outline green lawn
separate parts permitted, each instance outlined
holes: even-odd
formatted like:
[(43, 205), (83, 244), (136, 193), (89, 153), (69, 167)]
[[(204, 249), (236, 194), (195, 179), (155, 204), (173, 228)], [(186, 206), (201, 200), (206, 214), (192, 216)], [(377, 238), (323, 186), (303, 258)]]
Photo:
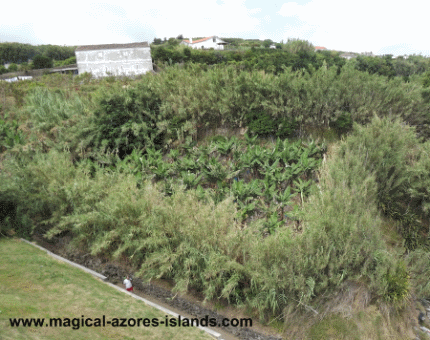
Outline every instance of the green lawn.
[(112, 339), (212, 339), (208, 334), (194, 327), (167, 327), (163, 325), (156, 327), (114, 327), (110, 326), (102, 327), (81, 327), (75, 331), (72, 327), (10, 327), (9, 318), (83, 318), (101, 318), (104, 314), (107, 320), (115, 318), (156, 318), (161, 321), (165, 319), (165, 314), (141, 302), (108, 286), (99, 280), (81, 270), (56, 260), (42, 251), (16, 239), (0, 239), (0, 340), (11, 339)]

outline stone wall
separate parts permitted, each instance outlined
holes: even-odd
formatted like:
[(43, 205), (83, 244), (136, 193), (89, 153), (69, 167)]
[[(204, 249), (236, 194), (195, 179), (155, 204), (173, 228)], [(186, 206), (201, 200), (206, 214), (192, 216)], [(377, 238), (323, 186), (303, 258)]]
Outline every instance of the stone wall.
[(111, 75), (118, 76), (129, 76), (143, 74), (153, 70), (152, 61), (150, 51), (150, 47), (136, 47), (132, 48), (124, 48), (99, 50), (75, 51), (77, 60), (79, 74), (86, 73), (84, 72), (92, 73), (94, 77), (102, 77)]

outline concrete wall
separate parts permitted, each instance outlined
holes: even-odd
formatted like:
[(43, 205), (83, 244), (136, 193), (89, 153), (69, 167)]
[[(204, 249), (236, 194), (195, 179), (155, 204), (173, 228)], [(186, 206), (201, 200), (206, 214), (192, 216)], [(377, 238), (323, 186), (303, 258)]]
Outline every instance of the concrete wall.
[(112, 75), (119, 76), (123, 75), (128, 76), (142, 74), (153, 70), (151, 56), (149, 47), (140, 47), (136, 48), (131, 48), (79, 51), (75, 51), (76, 55), (79, 75), (85, 72), (92, 73), (94, 77), (102, 77)]

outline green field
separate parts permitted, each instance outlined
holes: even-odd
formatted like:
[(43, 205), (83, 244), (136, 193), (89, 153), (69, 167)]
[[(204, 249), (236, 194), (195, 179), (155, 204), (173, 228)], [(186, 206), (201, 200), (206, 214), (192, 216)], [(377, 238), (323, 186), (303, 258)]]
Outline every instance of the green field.
[(73, 326), (67, 327), (10, 327), (9, 318), (75, 318), (82, 319), (82, 315), (86, 318), (101, 318), (105, 315), (106, 319), (121, 318), (157, 318), (161, 321), (165, 319), (165, 314), (127, 295), (113, 289), (87, 273), (52, 258), (43, 252), (19, 240), (0, 239), (0, 255), (2, 259), (0, 266), (0, 339), (142, 339), (213, 339), (208, 335), (195, 327), (183, 328), (177, 328), (161, 326), (157, 327), (80, 327), (74, 331)]

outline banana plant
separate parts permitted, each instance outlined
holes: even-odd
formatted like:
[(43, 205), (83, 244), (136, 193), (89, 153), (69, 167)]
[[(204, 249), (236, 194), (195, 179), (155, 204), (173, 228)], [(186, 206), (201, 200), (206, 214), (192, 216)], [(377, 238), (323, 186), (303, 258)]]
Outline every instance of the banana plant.
[(284, 150), (280, 153), (282, 161), (286, 164), (294, 163), (298, 162), (298, 161), (302, 152), (302, 148), (301, 143), (302, 142), (298, 141), (296, 142), (291, 144), (285, 145), (285, 146)]
[(285, 206), (290, 204), (292, 198), (293, 198), (297, 195), (291, 193), (291, 186), (289, 186), (283, 191), (277, 192), (276, 196), (276, 200), (281, 207), (285, 207)]
[(316, 168), (318, 164), (318, 162), (316, 159), (309, 156), (309, 152), (308, 150), (304, 150), (304, 151), (300, 156), (300, 158), (298, 164), (300, 164), (302, 171), (303, 172), (307, 174), (312, 170)]
[(308, 195), (313, 184), (313, 183), (312, 179), (307, 181), (305, 181), (300, 178), (297, 179), (299, 180), (294, 181), (294, 186), (295, 186), (294, 190), (298, 193), (300, 193), (301, 203), (302, 207), (304, 201), (303, 197)]
[[(288, 156), (288, 154), (285, 154), (285, 150), (289, 151), (290, 143), (287, 139), (283, 140), (278, 137), (275, 144), (274, 148), (272, 150), (269, 155), (269, 159), (273, 162), (278, 159), (281, 163), (282, 164), (283, 162), (283, 158), (284, 156)], [(288, 164), (288, 159), (287, 162)]]
[(248, 146), (252, 146), (256, 144), (256, 141), (258, 137), (257, 135), (253, 137), (251, 137), (248, 133), (247, 131), (244, 135), (245, 141)]
[(317, 158), (321, 158), (323, 152), (324, 153), (326, 149), (326, 147), (325, 142), (320, 145), (317, 145), (313, 140), (307, 145), (308, 155), (311, 157), (317, 156)]
[(267, 219), (264, 224), (269, 234), (273, 235), (276, 231), (283, 223), (282, 221), (279, 221), (278, 214), (276, 211), (272, 213), (271, 213)]
[(221, 155), (225, 156), (229, 155), (234, 148), (237, 142), (237, 138), (235, 137), (233, 137), (228, 140), (228, 139), (223, 140), (225, 141), (219, 140), (217, 141), (216, 146), (216, 147), (218, 151)]
[(241, 221), (243, 221), (254, 213), (255, 209), (256, 209), (257, 201), (253, 200), (252, 201), (248, 201), (244, 202), (240, 201), (237, 201), (238, 207), (238, 219), (239, 217)]
[(279, 160), (276, 160), (276, 161), (272, 163), (267, 159), (262, 163), (260, 163), (261, 168), (259, 171), (260, 174), (264, 176), (267, 176), (276, 177), (282, 172), (282, 168), (280, 167), (279, 166)]
[(178, 171), (188, 171), (195, 172), (199, 170), (200, 170), (200, 166), (197, 162), (197, 161), (192, 158), (187, 157), (183, 157), (176, 163), (176, 167)]
[(178, 158), (179, 158), (180, 152), (178, 149), (171, 149), (169, 153), (169, 157), (174, 161), (172, 162), (177, 162)]
[(249, 154), (250, 153), (252, 160), (252, 170), (254, 175), (257, 175), (258, 171), (258, 168), (262, 166), (260, 165), (263, 164), (267, 158), (267, 150), (257, 145), (254, 146), (248, 149)]
[(248, 176), (250, 176), (250, 172), (252, 168), (253, 164), (253, 155), (250, 153), (246, 152), (242, 154), (238, 162), (237, 163), (237, 168), (238, 166), (241, 170), (241, 175)]
[(147, 150), (146, 148), (146, 153), (145, 158), (148, 159), (161, 159), (163, 155), (161, 150), (157, 150), (152, 148), (148, 148)]
[(202, 170), (205, 176), (209, 183), (213, 184), (217, 182), (217, 181), (221, 181), (224, 180), (227, 176), (227, 171), (225, 166), (215, 158), (210, 158), (209, 161), (202, 166)]
[(165, 179), (170, 176), (172, 168), (172, 165), (169, 163), (165, 162), (162, 160), (160, 160), (157, 165), (152, 167), (152, 171), (155, 176), (155, 179), (158, 180)]
[(118, 157), (116, 162), (114, 166), (116, 170), (117, 171), (121, 173), (129, 173), (134, 175), (138, 178), (141, 178), (142, 171), (144, 160), (141, 152), (134, 149), (131, 154), (128, 155), (122, 160)]
[(189, 171), (182, 171), (181, 174), (181, 178), (183, 183), (186, 187), (188, 189), (194, 188), (198, 187), (203, 175), (198, 175)]
[(234, 181), (231, 186), (231, 191), (234, 196), (236, 200), (244, 202), (250, 199), (257, 197), (261, 195), (261, 186), (260, 181), (256, 180), (253, 181), (249, 183), (245, 183), (242, 179), (238, 181)]
[(262, 194), (268, 204), (274, 201), (276, 197), (277, 191), (276, 186), (272, 178), (269, 177), (271, 176), (266, 176), (264, 180), (263, 181), (264, 189), (262, 193)]

